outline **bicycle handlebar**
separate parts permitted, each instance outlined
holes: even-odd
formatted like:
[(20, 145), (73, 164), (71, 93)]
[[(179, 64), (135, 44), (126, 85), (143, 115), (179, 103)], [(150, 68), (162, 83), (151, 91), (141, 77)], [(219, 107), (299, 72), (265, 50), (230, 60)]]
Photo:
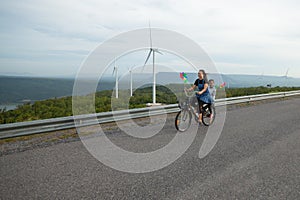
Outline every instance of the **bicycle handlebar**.
[[(184, 89), (185, 94), (187, 97), (191, 97), (193, 95), (188, 95), (187, 90), (189, 89), (185, 88)], [(197, 94), (198, 91), (193, 91), (193, 94)]]

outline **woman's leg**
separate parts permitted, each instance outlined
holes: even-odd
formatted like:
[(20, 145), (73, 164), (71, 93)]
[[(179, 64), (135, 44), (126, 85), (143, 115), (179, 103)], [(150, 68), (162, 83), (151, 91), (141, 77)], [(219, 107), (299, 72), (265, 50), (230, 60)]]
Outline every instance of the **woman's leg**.
[(202, 119), (203, 109), (204, 102), (200, 100), (198, 101), (199, 107), (199, 120), (198, 118), (199, 123), (202, 123)]
[(208, 105), (209, 112), (212, 114), (212, 104), (210, 102)]

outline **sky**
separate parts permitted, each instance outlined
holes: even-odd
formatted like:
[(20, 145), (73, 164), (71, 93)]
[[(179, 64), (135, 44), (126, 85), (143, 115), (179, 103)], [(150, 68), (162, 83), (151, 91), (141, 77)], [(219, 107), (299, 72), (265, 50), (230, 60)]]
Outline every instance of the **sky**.
[[(0, 75), (53, 76), (61, 77), (65, 76), (74, 77), (82, 63), (95, 48), (105, 41), (124, 32), (147, 27), (150, 19), (152, 27), (176, 31), (188, 37), (199, 44), (207, 53), (214, 62), (219, 72), (227, 74), (247, 74), (284, 76), (288, 70), (288, 76), (300, 78), (300, 3), (296, 0), (274, 1), (258, 0), (249, 1), (237, 0), (230, 0), (226, 1), (220, 0), (203, 1), (193, 0), (180, 1), (162, 0), (125, 0), (121, 1), (83, 0), (12, 0), (0, 2)], [(164, 60), (164, 65), (169, 64)]]

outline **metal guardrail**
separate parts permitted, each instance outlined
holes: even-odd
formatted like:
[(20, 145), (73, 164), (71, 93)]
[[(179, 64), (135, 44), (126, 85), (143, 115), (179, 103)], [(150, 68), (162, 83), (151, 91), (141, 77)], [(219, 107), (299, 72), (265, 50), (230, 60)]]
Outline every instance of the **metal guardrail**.
[[(56, 118), (47, 119), (43, 120), (38, 120), (26, 122), (13, 123), (9, 124), (4, 124), (0, 125), (0, 139), (37, 134), (54, 131), (62, 130), (66, 129), (75, 128), (74, 120), (79, 120), (81, 126), (86, 126), (98, 124), (131, 119), (165, 114), (179, 112), (178, 103), (169, 105), (136, 109), (124, 110), (111, 112), (107, 112), (75, 116)], [(222, 106), (257, 101), (270, 99), (281, 98), (298, 95), (300, 95), (300, 91), (292, 91), (288, 92), (284, 92), (265, 94), (245, 96), (221, 99), (217, 99), (214, 106)]]

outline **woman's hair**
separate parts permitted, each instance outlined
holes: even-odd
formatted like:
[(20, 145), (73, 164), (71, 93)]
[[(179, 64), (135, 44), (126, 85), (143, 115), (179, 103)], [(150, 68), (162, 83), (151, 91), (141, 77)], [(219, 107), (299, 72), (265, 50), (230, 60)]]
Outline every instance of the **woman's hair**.
[(204, 81), (208, 83), (207, 75), (204, 69), (201, 69), (198, 71), (203, 73), (203, 79), (206, 80)]

